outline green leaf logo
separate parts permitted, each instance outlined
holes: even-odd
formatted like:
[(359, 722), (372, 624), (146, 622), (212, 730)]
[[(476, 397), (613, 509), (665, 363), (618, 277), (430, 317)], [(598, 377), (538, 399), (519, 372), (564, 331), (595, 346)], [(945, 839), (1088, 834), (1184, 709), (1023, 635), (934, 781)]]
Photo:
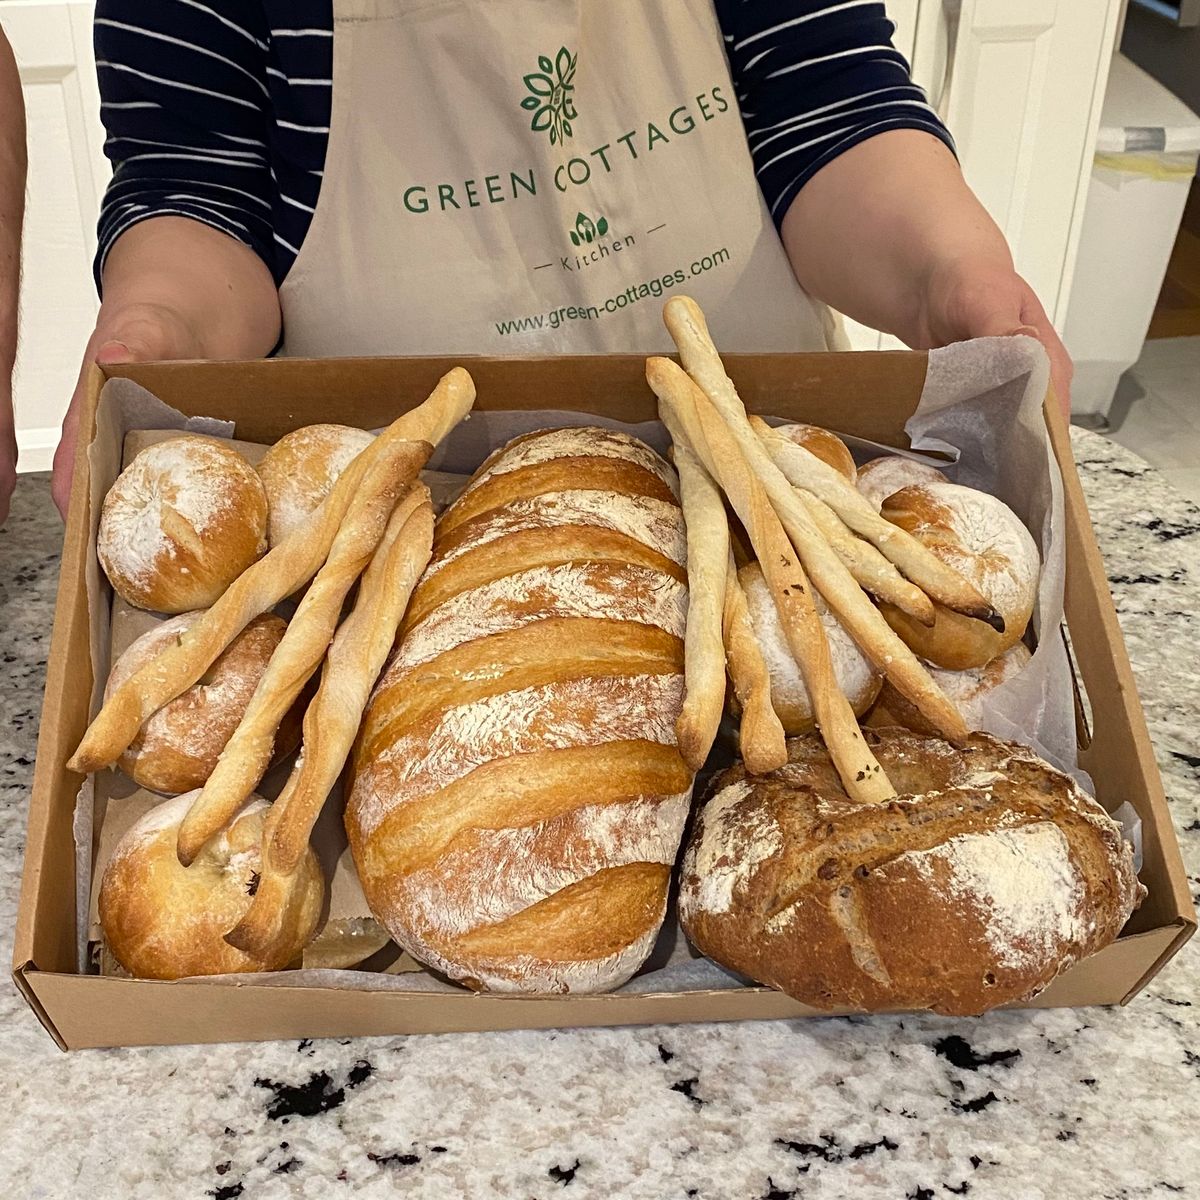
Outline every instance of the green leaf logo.
[(572, 122), (579, 118), (574, 99), (574, 80), (578, 56), (562, 46), (553, 59), (545, 55), (539, 55), (537, 61), (539, 70), (525, 75), (522, 80), (528, 93), (520, 102), (522, 109), (532, 113), (530, 128), (535, 132), (547, 131), (552, 145), (561, 144), (573, 135)]
[(593, 219), (583, 212), (579, 212), (574, 223), (574, 227), (568, 229), (569, 236), (573, 245), (578, 246), (590, 244), (607, 233), (609, 229), (609, 223), (603, 216)]

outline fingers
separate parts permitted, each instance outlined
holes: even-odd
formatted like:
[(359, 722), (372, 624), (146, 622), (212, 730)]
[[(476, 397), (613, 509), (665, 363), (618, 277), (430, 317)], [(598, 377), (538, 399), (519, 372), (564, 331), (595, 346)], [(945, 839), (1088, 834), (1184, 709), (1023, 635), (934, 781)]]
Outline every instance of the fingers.
[(65, 521), (68, 508), (73, 478), (79, 412), (86, 399), (90, 369), (94, 365), (106, 366), (137, 362), (202, 357), (198, 342), (180, 315), (162, 305), (139, 304), (125, 306), (116, 310), (101, 308), (96, 328), (85, 349), (77, 382), (64, 419), (60, 442), (54, 456), (51, 492), (54, 503)]
[(60, 440), (53, 456), (51, 490), (52, 499), (62, 519), (66, 520), (73, 480), (78, 420), (78, 410), (82, 394), (81, 388), (77, 387), (64, 420)]

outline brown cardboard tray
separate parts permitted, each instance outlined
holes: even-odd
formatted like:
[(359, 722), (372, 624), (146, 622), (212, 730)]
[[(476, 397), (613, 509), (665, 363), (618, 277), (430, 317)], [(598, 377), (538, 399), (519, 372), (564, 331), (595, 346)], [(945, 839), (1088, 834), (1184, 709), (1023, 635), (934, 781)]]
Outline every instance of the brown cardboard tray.
[[(88, 721), (92, 686), (84, 569), (90, 523), (86, 450), (93, 436), (99, 391), (108, 377), (130, 377), (182, 413), (234, 420), (237, 438), (268, 443), (302, 425), (326, 420), (377, 428), (423, 399), (443, 372), (460, 360), (477, 380), (479, 410), (553, 409), (593, 412), (602, 399), (605, 415), (630, 422), (654, 419), (654, 401), (644, 381), (643, 355), (542, 359), (359, 359), (150, 364), (94, 369), (81, 422), (76, 474), (67, 524), (29, 819), (26, 856), (14, 944), (13, 979), (49, 1032), (63, 1049), (311, 1037), (781, 1018), (819, 1014), (767, 988), (550, 997), (527, 997), (266, 986), (249, 976), (235, 984), (145, 981), (77, 973), (73, 811), (81, 779), (64, 768)], [(1142, 819), (1146, 900), (1117, 942), (1062, 975), (1030, 1005), (1064, 1007), (1128, 1002), (1196, 931), (1196, 916), (1135, 686), (1071, 454), (1068, 430), (1056, 409), (1048, 405), (1046, 419), (1064, 481), (1067, 528), (1066, 612), (1079, 684), (1091, 703), (1091, 727), (1079, 757), (1107, 808), (1129, 800)], [(928, 360), (921, 352), (727, 356), (730, 371), (750, 411), (811, 422), (894, 446), (907, 445), (903, 428), (921, 393)]]

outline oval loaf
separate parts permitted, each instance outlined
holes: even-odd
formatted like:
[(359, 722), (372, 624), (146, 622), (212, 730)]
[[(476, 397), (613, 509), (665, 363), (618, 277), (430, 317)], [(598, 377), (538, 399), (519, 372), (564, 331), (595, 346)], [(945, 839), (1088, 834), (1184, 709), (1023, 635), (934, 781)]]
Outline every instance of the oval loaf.
[(820, 1010), (926, 1009), (963, 1016), (1036, 995), (1062, 971), (1114, 940), (1144, 895), (1120, 826), (1068, 776), (1053, 769), (1026, 747), (976, 732), (961, 746), (895, 728), (863, 732), (899, 794), (885, 805), (849, 801), (816, 734), (788, 739), (789, 763), (771, 774), (749, 777), (740, 761), (716, 779), (694, 825), (681, 868), (679, 914), (686, 935), (708, 957)]
[(488, 460), (439, 522), (432, 562), (413, 596), (399, 646), (369, 704), (356, 749), (346, 817), (349, 839), (366, 897), (379, 922), (415, 957), (477, 991), (596, 992), (617, 986), (636, 972), (653, 945), (664, 914), (670, 874), (688, 810), (692, 779), (675, 746), (675, 724), (681, 705), (686, 590), (684, 525), (671, 468), (645, 445), (621, 433), (584, 427), (520, 437)]

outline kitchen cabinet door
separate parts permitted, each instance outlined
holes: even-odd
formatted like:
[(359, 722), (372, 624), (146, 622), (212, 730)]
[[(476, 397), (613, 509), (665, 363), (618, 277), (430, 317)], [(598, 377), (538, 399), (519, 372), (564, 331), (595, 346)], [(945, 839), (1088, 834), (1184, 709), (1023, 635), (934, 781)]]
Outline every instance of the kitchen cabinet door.
[(1042, 300), (1057, 326), (1064, 320), (1104, 88), (1115, 35), (1120, 0), (962, 0), (940, 109), (957, 140), (965, 177), (1007, 236), (1018, 268)]
[(59, 427), (76, 380), (81, 352), (94, 326), (97, 304), (91, 269), (99, 202), (110, 171), (102, 152), (103, 137), (91, 41), (93, 5), (0, 0), (0, 22), (14, 50), (23, 86), (28, 128), (29, 172), (23, 258), (20, 335), (15, 384), (16, 421), (21, 470), (47, 470), (58, 436)]
[[(924, 89), (954, 135), (966, 178), (1006, 235), (1019, 272), (1030, 282), (1060, 330), (1065, 319), (1101, 103), (1118, 22), (1120, 0), (920, 0), (913, 40), (913, 77)], [(881, 348), (899, 348), (899, 340), (883, 334)]]

